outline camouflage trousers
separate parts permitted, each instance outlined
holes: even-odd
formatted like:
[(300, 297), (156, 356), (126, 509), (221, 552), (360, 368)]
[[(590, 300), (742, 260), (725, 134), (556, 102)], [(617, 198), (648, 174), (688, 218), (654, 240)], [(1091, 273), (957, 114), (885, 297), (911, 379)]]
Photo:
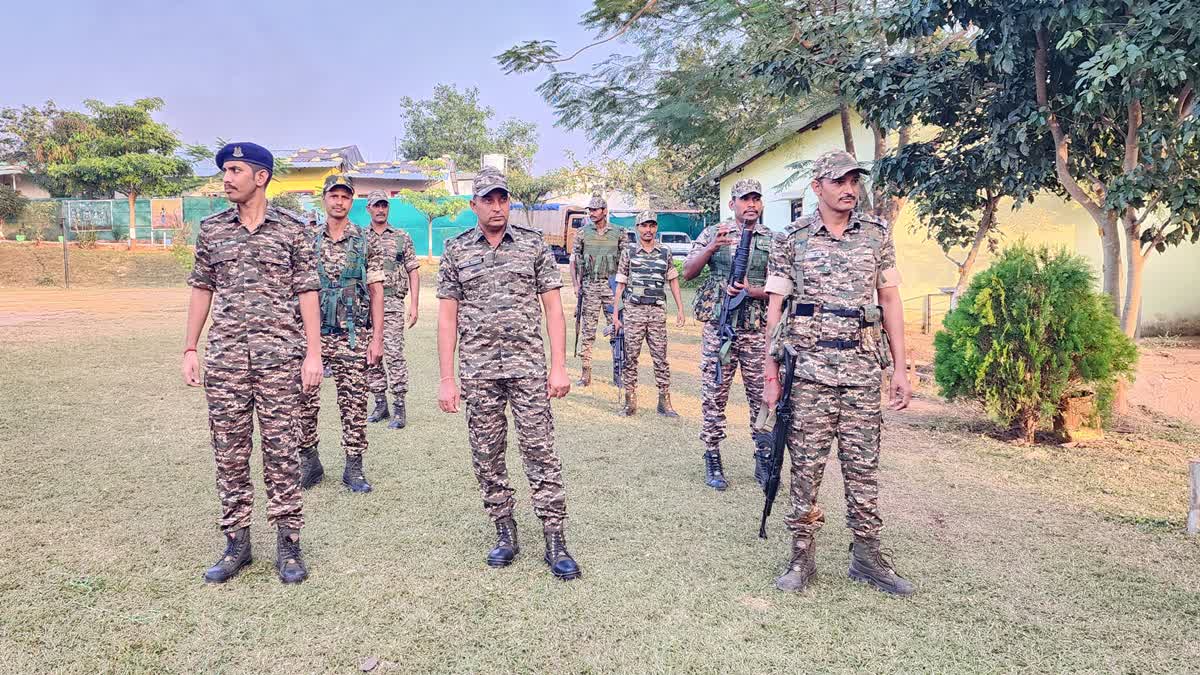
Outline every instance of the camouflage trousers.
[(296, 408), (301, 394), (300, 362), (292, 364), (261, 370), (207, 369), (205, 376), (205, 386), (216, 467), (216, 482), (222, 508), (219, 524), (222, 531), (231, 532), (250, 525), (252, 518), (254, 490), (250, 475), (250, 457), (252, 448), (253, 418), (257, 412), (260, 431), (269, 524), (297, 529), (303, 526), (302, 498), (299, 484), (300, 474), (297, 438)]
[(562, 531), (566, 518), (566, 500), (560, 460), (555, 450), (551, 407), (547, 394), (547, 381), (545, 377), (494, 379), (464, 378), (461, 383), (474, 471), (479, 485), (485, 511), (493, 521), (512, 516), (514, 506), (514, 490), (509, 482), (506, 460), (508, 422), (505, 413), (506, 405), (511, 406), (518, 439), (519, 450), (531, 488), (531, 499), (535, 514), (542, 520), (544, 528), (551, 531)]
[[(371, 333), (367, 330), (359, 330), (355, 347), (351, 349), (347, 335), (321, 335), (323, 363), (331, 368), (335, 384), (342, 429), (341, 444), (346, 455), (357, 456), (364, 454), (367, 448), (366, 423), (367, 413), (366, 352)], [(316, 446), (319, 440), (318, 423), (320, 396), (318, 391), (310, 394), (302, 392), (300, 411), (300, 447), (307, 448)]]
[(405, 340), (405, 327), (407, 316), (404, 310), (403, 299), (399, 305), (399, 311), (385, 311), (384, 332), (384, 354), (381, 363), (368, 366), (367, 375), (368, 390), (377, 396), (383, 395), (388, 389), (388, 383), (391, 382), (391, 393), (398, 398), (403, 398), (408, 389), (408, 370), (404, 352)]
[(878, 478), (881, 408), (879, 387), (839, 387), (798, 380), (793, 387), (793, 422), (787, 441), (791, 459), (791, 490), (792, 512), (786, 519), (787, 525), (795, 537), (812, 537), (823, 525), (825, 518), (817, 499), (824, 469), (834, 438), (838, 443), (838, 457), (842, 470), (847, 511), (847, 525), (858, 538), (873, 539), (879, 538), (882, 525), (878, 504)]
[(578, 338), (579, 344), (579, 352), (583, 367), (590, 367), (592, 363), (592, 352), (596, 335), (597, 325), (603, 314), (605, 327), (611, 324), (611, 317), (603, 312), (604, 305), (612, 306), (614, 301), (613, 293), (606, 279), (599, 280), (583, 282), (583, 306), (581, 318), (581, 326)]
[(667, 358), (667, 337), (665, 309), (662, 305), (627, 304), (624, 309), (625, 361), (623, 372), (624, 385), (627, 392), (636, 391), (638, 376), (638, 361), (643, 341), (648, 345), (654, 367), (656, 386), (661, 393), (668, 393), (670, 383), (670, 370)]
[(704, 325), (702, 336), (702, 408), (703, 420), (700, 438), (707, 450), (718, 451), (720, 442), (726, 438), (726, 417), (725, 412), (735, 371), (740, 369), (750, 414), (749, 426), (753, 437), (753, 425), (761, 403), (764, 383), (765, 331), (743, 331), (737, 333), (728, 352), (729, 362), (722, 367), (722, 384), (716, 384), (716, 370), (719, 365), (719, 354), (721, 346), (716, 322), (709, 322)]

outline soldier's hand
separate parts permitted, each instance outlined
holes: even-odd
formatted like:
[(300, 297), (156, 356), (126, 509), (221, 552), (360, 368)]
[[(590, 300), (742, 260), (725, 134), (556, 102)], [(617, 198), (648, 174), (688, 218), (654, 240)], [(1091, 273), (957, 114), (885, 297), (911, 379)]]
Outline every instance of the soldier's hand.
[(198, 387), (202, 385), (198, 356), (195, 350), (190, 350), (185, 352), (182, 359), (181, 370), (184, 379), (187, 386)]
[(566, 396), (570, 389), (570, 381), (565, 369), (560, 367), (551, 369), (547, 384), (549, 398), (561, 398)]
[(765, 378), (762, 402), (762, 405), (768, 409), (773, 408), (779, 400), (781, 395), (781, 386), (777, 374), (767, 374)]
[(727, 294), (732, 297), (733, 296), (737, 296), (741, 291), (745, 289), (745, 282), (737, 282), (735, 281), (727, 287)]
[(407, 328), (411, 328), (417, 323), (418, 319), (418, 307), (414, 304), (409, 307), (408, 315), (408, 321)]
[(307, 357), (303, 360), (301, 373), (303, 390), (307, 393), (311, 393), (318, 390), (323, 376), (323, 366), (321, 357), (317, 355), (312, 357)]
[(379, 363), (383, 354), (383, 344), (382, 339), (372, 339), (368, 346), (366, 354), (367, 364), (372, 365)]
[(676, 324), (677, 327), (684, 327), (686, 323), (685, 316), (681, 310), (677, 315)]
[(439, 388), (438, 404), (440, 409), (444, 412), (449, 413), (457, 413), (459, 409), (459, 392), (458, 387), (453, 377), (442, 378)]
[(614, 334), (618, 332), (622, 329), (622, 322), (619, 316), (614, 316), (612, 323), (612, 331)]
[(736, 243), (736, 239), (730, 235), (733, 230), (733, 224), (723, 224), (719, 226), (715, 237), (710, 245), (713, 250)]
[(906, 373), (903, 369), (894, 373), (891, 379), (889, 408), (892, 410), (901, 410), (906, 408), (910, 403), (912, 396), (912, 388)]

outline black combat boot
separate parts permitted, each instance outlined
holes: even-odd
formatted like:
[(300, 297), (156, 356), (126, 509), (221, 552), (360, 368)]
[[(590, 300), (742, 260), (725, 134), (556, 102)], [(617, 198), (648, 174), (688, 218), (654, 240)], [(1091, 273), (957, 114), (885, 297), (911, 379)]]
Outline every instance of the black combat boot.
[(577, 563), (572, 557), (566, 547), (565, 534), (561, 531), (544, 531), (546, 545), (545, 562), (549, 565), (554, 576), (558, 579), (566, 581), (581, 577), (581, 571)]
[(770, 473), (769, 467), (771, 456), (771, 448), (766, 446), (761, 445), (756, 448), (754, 454), (755, 466), (754, 477), (761, 487), (765, 488)]
[(308, 572), (303, 560), (299, 538), (299, 530), (281, 527), (277, 531), (277, 552), (276, 567), (279, 578), (284, 584), (296, 584), (306, 580)]
[(320, 460), (318, 450), (318, 445), (308, 448), (301, 448), (299, 452), (300, 456), (301, 489), (306, 489), (310, 488), (321, 482), (324, 476), (323, 466)]
[(220, 559), (204, 573), (204, 581), (211, 583), (224, 583), (238, 574), (242, 568), (252, 563), (250, 536), (248, 527), (244, 527), (226, 534), (227, 542), (226, 548)]
[(729, 486), (723, 472), (722, 462), (720, 452), (711, 450), (704, 454), (705, 467), (706, 473), (706, 484), (710, 487), (712, 487), (719, 491), (723, 491)]
[(776, 580), (776, 586), (780, 591), (795, 592), (803, 591), (816, 578), (815, 549), (812, 537), (794, 537), (792, 544), (792, 552), (788, 570)]
[(637, 404), (636, 391), (626, 390), (624, 397), (624, 405), (619, 414), (622, 416), (632, 416), (636, 414)]
[(583, 387), (590, 386), (591, 382), (591, 366), (584, 366), (582, 369), (581, 378), (575, 383), (579, 386)]
[(662, 416), (670, 418), (676, 418), (679, 416), (673, 408), (670, 399), (670, 394), (667, 392), (660, 392), (658, 399), (657, 413)]
[(501, 568), (510, 565), (519, 551), (517, 528), (515, 521), (511, 516), (495, 522), (497, 538), (494, 548), (489, 551), (486, 561), (488, 566), (495, 568)]
[(376, 395), (375, 399), (376, 403), (374, 408), (367, 418), (367, 423), (373, 423), (381, 421), (390, 417), (387, 401), (386, 393)]
[(354, 492), (359, 493), (367, 493), (372, 491), (372, 487), (365, 477), (362, 466), (363, 462), (362, 455), (347, 455), (345, 465), (342, 482)]
[(850, 546), (849, 578), (856, 581), (864, 582), (882, 591), (899, 596), (911, 596), (915, 591), (915, 585), (899, 576), (880, 550), (879, 541), (863, 539), (856, 537)]
[(393, 406), (393, 417), (388, 426), (389, 429), (404, 429), (407, 423), (405, 400), (402, 395), (394, 397)]

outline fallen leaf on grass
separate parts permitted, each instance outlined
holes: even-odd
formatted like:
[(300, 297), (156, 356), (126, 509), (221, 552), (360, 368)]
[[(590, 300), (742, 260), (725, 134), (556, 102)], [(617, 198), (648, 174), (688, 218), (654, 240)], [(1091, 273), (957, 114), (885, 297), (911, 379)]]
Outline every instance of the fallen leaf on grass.
[(360, 670), (363, 672), (369, 672), (375, 669), (379, 662), (379, 658), (374, 655), (363, 660), (360, 665)]

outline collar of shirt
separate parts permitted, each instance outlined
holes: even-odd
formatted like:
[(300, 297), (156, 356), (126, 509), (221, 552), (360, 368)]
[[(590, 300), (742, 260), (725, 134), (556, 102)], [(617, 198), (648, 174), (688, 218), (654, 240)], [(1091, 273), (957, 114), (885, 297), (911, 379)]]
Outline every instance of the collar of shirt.
[[(858, 217), (858, 213), (856, 210), (850, 217), (843, 235), (857, 229), (861, 228), (861, 222)], [(813, 224), (813, 234), (818, 234), (823, 231), (829, 236), (834, 236), (828, 231), (828, 227), (822, 220), (818, 212), (817, 216)]]
[(357, 227), (351, 222), (347, 221), (341, 238), (335, 239), (334, 240), (330, 232), (328, 223), (325, 227), (325, 233), (328, 239), (336, 244), (350, 238), (356, 238), (362, 235)]
[[(501, 242), (506, 238), (510, 240), (515, 240), (514, 236), (512, 232), (512, 224), (506, 223), (504, 231), (501, 238)], [(486, 237), (483, 230), (482, 226), (477, 224), (476, 229), (476, 236), (474, 240), (476, 242), (481, 240), (486, 241)]]
[[(275, 208), (268, 206), (264, 213), (263, 221), (254, 231), (260, 231), (268, 222), (273, 223), (277, 223), (282, 222), (278, 212)], [(249, 232), (249, 228), (241, 222), (238, 210), (234, 208), (228, 223), (238, 225)]]

